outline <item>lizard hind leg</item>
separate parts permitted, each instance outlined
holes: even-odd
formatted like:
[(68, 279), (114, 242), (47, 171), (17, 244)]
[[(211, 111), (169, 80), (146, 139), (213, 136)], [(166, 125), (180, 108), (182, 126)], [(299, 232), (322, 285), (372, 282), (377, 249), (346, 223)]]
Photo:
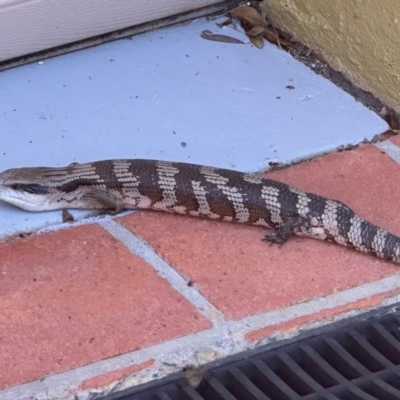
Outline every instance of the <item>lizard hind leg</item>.
[(271, 243), (272, 244), (276, 244), (280, 247), (286, 242), (292, 233), (297, 232), (308, 230), (310, 225), (308, 219), (301, 216), (290, 217), (286, 218), (284, 222), (279, 226), (277, 233), (269, 234), (265, 236), (263, 240)]

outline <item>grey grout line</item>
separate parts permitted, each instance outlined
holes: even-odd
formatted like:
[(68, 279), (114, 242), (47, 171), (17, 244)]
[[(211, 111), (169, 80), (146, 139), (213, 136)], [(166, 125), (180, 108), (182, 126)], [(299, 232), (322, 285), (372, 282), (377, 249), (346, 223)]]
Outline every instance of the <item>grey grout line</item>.
[(378, 148), (382, 150), (397, 163), (400, 164), (400, 148), (387, 139), (386, 141), (375, 143), (377, 144), (373, 144)]
[[(104, 222), (112, 220), (114, 217), (108, 214), (102, 215), (91, 215), (80, 217), (72, 222), (63, 222), (45, 226), (37, 230), (36, 233), (40, 234), (55, 231), (63, 230), (84, 225), (95, 224), (100, 224)], [(126, 210), (118, 214), (118, 217), (123, 217), (131, 214), (137, 212), (136, 210)], [(75, 209), (71, 211), (76, 211)]]
[[(255, 315), (244, 318), (240, 322), (252, 327), (245, 333), (248, 333), (262, 328), (286, 322), (296, 318), (314, 314), (324, 310), (332, 309), (380, 294), (383, 294), (395, 289), (400, 288), (400, 271), (399, 273), (379, 280), (364, 284), (348, 289), (334, 293), (325, 297), (318, 297), (305, 302), (300, 303), (290, 306), (260, 314)], [(235, 330), (235, 326), (230, 326), (231, 330)], [(232, 321), (227, 323), (231, 325)]]
[(138, 256), (151, 265), (160, 277), (168, 281), (173, 288), (177, 291), (201, 312), (214, 326), (225, 322), (225, 318), (223, 314), (198, 291), (192, 286), (188, 286), (188, 280), (182, 276), (172, 267), (165, 262), (155, 251), (152, 247), (143, 240), (134, 235), (130, 231), (114, 220), (100, 221), (100, 225), (110, 233), (115, 238), (125, 245), (132, 253)]

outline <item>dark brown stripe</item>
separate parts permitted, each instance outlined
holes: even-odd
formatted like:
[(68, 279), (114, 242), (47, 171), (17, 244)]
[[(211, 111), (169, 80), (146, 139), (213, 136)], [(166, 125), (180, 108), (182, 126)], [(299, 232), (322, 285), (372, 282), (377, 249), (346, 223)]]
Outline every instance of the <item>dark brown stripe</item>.
[(373, 245), (374, 239), (378, 231), (378, 227), (366, 221), (362, 221), (360, 225), (360, 234), (362, 242), (362, 246), (363, 244), (368, 250), (372, 251), (373, 249)]
[(147, 197), (151, 200), (152, 204), (163, 200), (163, 195), (158, 183), (158, 177), (156, 163), (149, 160), (136, 160), (137, 162), (130, 164), (129, 170), (132, 174), (138, 178), (139, 182), (137, 187), (140, 194)]

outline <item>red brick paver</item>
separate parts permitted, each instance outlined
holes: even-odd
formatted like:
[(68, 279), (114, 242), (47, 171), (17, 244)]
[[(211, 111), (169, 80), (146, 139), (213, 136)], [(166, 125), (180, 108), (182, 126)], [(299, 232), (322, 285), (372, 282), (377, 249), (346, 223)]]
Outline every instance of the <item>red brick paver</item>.
[[(195, 283), (202, 293), (230, 318), (236, 319), (282, 307), (376, 280), (399, 272), (398, 267), (391, 263), (358, 253), (340, 246), (305, 238), (293, 238), (280, 249), (262, 242), (263, 229), (154, 213), (137, 213), (119, 219), (123, 224), (150, 243), (167, 261)], [(374, 146), (363, 146), (355, 151), (333, 154), (274, 173), (269, 176), (307, 190), (344, 201), (362, 216), (400, 235), (400, 221), (397, 217), (398, 211), (397, 200), (400, 196), (400, 187), (396, 185), (388, 187), (388, 181), (384, 179), (386, 174), (400, 175), (400, 167)]]
[(298, 333), (300, 329), (304, 330), (307, 329), (307, 325), (319, 321), (331, 319), (333, 323), (333, 318), (344, 314), (350, 311), (362, 309), (366, 309), (376, 307), (380, 307), (384, 300), (400, 293), (400, 288), (381, 294), (376, 295), (353, 302), (350, 302), (345, 305), (336, 307), (331, 309), (325, 309), (317, 313), (292, 319), (286, 322), (280, 323), (276, 325), (271, 325), (258, 330), (252, 331), (245, 335), (247, 340), (251, 342), (258, 342), (265, 338), (270, 336), (270, 335), (279, 333), (285, 335), (291, 332)]
[(33, 236), (24, 240), (0, 244), (0, 349), (1, 359), (0, 388), (34, 380), (48, 374), (59, 372), (166, 340), (208, 328), (210, 324), (199, 314), (197, 310), (177, 293), (142, 260), (132, 254), (98, 225), (87, 225), (70, 229)]

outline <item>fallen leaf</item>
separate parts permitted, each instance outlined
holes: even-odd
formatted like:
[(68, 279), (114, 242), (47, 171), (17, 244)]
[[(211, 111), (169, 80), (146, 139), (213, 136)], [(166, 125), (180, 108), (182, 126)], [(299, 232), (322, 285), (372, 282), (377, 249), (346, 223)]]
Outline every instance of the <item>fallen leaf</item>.
[(257, 10), (252, 7), (246, 6), (238, 6), (230, 11), (230, 14), (247, 23), (252, 26), (249, 27), (260, 26), (266, 28), (268, 24), (267, 22)]
[(264, 27), (260, 26), (255, 26), (250, 30), (247, 32), (246, 32), (248, 36), (263, 36), (265, 29)]
[(292, 46), (291, 42), (281, 38), (275, 28), (271, 26), (270, 28), (265, 29), (264, 34), (264, 38), (270, 42), (276, 45), (280, 48), (287, 49)]
[(254, 8), (249, 6), (239, 6), (230, 11), (230, 14), (240, 20), (250, 40), (256, 47), (263, 48), (262, 37), (260, 37), (258, 32), (249, 34), (253, 28), (263, 29), (263, 37), (270, 42), (276, 45), (280, 48), (286, 49), (292, 46), (292, 43), (281, 38), (276, 30), (265, 17), (266, 12), (263, 9), (262, 14)]
[(280, 39), (279, 38), (275, 33), (268, 29), (267, 28), (264, 32), (264, 38), (270, 42), (280, 47), (281, 47), (280, 43)]
[(249, 35), (248, 36), (252, 44), (258, 48), (262, 49), (264, 44), (263, 39), (265, 29), (261, 26), (255, 26), (245, 34)]
[(210, 30), (205, 30), (201, 33), (201, 37), (208, 40), (221, 42), (239, 44), (244, 44), (244, 42), (238, 39), (229, 36), (217, 34), (213, 34)]

